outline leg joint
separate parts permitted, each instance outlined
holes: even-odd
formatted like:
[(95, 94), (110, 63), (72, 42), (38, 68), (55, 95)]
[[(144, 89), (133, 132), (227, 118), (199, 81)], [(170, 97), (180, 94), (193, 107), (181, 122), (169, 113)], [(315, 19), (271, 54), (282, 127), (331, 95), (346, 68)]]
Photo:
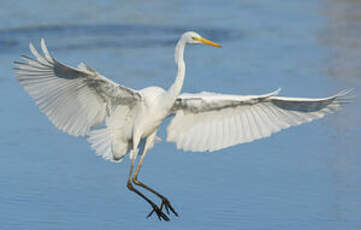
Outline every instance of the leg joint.
[(137, 178), (135, 175), (132, 179), (133, 183), (137, 185), (140, 185), (141, 184), (140, 181), (139, 182)]
[(127, 187), (129, 190), (133, 190), (134, 189), (133, 185), (132, 185), (130, 180), (128, 180)]

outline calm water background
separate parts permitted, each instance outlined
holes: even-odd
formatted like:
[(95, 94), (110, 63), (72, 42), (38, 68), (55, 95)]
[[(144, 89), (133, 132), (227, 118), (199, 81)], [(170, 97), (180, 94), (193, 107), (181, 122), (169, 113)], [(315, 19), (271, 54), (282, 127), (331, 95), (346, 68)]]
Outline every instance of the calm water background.
[[(361, 229), (361, 102), (361, 2), (356, 0), (300, 0), (186, 1), (116, 1), (48, 1), (35, 0), (31, 1), (2, 1), (0, 12), (0, 113), (2, 120), (0, 140), (0, 229), (237, 229)], [(129, 167), (127, 158), (122, 164), (112, 164), (96, 157), (84, 139), (71, 137), (55, 129), (44, 115), (40, 113), (30, 98), (14, 78), (12, 61), (24, 54), (31, 55), (26, 46), (30, 40), (38, 45), (41, 37), (46, 38), (49, 48), (58, 59), (72, 66), (84, 61), (106, 76), (125, 85), (138, 89), (150, 85), (169, 86), (174, 79), (176, 68), (173, 62), (173, 49), (180, 34), (188, 30), (195, 30), (208, 38), (224, 45), (222, 49), (200, 46), (186, 47), (187, 74), (183, 90), (189, 92), (209, 91), (242, 94), (266, 93), (279, 87), (283, 88), (282, 95), (320, 97), (329, 95), (346, 88), (353, 88), (357, 99), (343, 110), (324, 119), (284, 131), (269, 138), (211, 153), (193, 153), (176, 150), (174, 143), (159, 142), (145, 160), (141, 178), (168, 196), (180, 214), (179, 218), (172, 217), (172, 223), (161, 223), (154, 217), (146, 219), (150, 206), (125, 188)], [(160, 134), (165, 139), (164, 126)]]

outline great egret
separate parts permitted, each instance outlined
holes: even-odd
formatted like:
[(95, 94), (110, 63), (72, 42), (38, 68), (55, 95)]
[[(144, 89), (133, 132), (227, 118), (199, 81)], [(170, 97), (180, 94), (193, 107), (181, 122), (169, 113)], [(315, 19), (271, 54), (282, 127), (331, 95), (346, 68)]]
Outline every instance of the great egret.
[[(29, 48), (36, 59), (22, 56), (26, 63), (16, 62), (15, 74), (17, 79), (34, 100), (39, 107), (48, 117), (57, 128), (74, 136), (88, 136), (88, 140), (99, 156), (114, 162), (120, 162), (125, 155), (130, 152), (131, 163), (127, 185), (128, 189), (136, 193), (150, 204), (153, 209), (148, 216), (155, 212), (161, 220), (169, 220), (168, 216), (162, 211), (164, 207), (169, 215), (169, 210), (178, 216), (167, 198), (149, 187), (138, 180), (139, 171), (147, 152), (154, 144), (159, 126), (168, 116), (174, 116), (167, 129), (167, 141), (176, 142), (178, 148), (189, 151), (213, 151), (265, 137), (286, 128), (320, 118), (327, 114), (339, 109), (348, 100), (344, 96), (350, 91), (342, 91), (335, 95), (330, 97), (315, 99), (282, 97), (276, 96), (280, 89), (268, 94), (248, 96), (220, 94), (204, 92), (197, 94), (180, 94), (185, 76), (185, 63), (183, 57), (185, 44), (207, 44), (213, 46), (220, 47), (220, 45), (206, 39), (194, 32), (186, 32), (181, 37), (176, 46), (175, 53), (175, 59), (178, 69), (175, 81), (168, 90), (157, 87), (150, 87), (139, 90), (134, 90), (118, 84), (106, 78), (84, 63), (75, 68), (62, 64), (51, 56), (46, 46), (44, 39), (41, 39), (41, 47), (44, 54), (40, 54), (30, 42)], [(134, 187), (131, 182), (144, 188), (157, 195), (162, 201), (159, 207)], [(144, 137), (145, 146), (135, 173), (132, 178), (133, 169), (138, 153), (138, 144)], [(106, 128), (93, 129), (105, 121)]]

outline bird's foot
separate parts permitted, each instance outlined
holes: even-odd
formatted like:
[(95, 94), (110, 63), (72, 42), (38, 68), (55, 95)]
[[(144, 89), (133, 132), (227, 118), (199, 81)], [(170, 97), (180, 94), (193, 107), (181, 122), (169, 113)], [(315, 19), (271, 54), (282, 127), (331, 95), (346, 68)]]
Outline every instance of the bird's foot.
[(147, 219), (148, 218), (155, 212), (157, 215), (160, 221), (163, 219), (163, 220), (168, 221), (170, 220), (167, 215), (163, 213), (161, 209), (163, 208), (157, 208), (159, 207), (155, 204), (151, 204), (153, 208), (153, 210), (147, 215)]
[(164, 206), (166, 210), (168, 215), (170, 214), (170, 211), (176, 216), (178, 217), (178, 213), (175, 210), (171, 205), (168, 199), (164, 197), (161, 197), (162, 201), (160, 208), (160, 210), (161, 212)]

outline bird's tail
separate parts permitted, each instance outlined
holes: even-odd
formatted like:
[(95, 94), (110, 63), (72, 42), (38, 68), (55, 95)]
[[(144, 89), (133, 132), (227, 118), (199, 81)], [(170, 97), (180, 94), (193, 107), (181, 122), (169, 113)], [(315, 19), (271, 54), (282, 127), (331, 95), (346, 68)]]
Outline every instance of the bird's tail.
[(121, 162), (123, 157), (127, 154), (129, 145), (128, 142), (125, 142), (120, 139), (112, 130), (108, 128), (103, 128), (105, 129), (99, 129), (89, 132), (88, 142), (90, 143), (92, 148), (96, 151), (97, 156), (100, 156), (107, 160), (117, 163)]

